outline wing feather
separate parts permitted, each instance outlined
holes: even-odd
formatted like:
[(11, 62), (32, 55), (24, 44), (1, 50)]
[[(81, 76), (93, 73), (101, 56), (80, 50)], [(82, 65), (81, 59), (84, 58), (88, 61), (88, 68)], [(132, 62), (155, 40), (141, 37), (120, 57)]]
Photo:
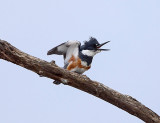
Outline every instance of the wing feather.
[(55, 47), (48, 51), (47, 55), (57, 54), (58, 55), (63, 55), (65, 60), (65, 63), (67, 63), (67, 62), (70, 58), (71, 56), (72, 58), (72, 54), (78, 55), (80, 44), (80, 42), (78, 41), (68, 41), (66, 42), (61, 44)]
[(47, 52), (47, 55), (57, 54), (58, 55), (63, 55), (67, 50), (67, 48), (66, 43), (63, 43), (53, 48)]

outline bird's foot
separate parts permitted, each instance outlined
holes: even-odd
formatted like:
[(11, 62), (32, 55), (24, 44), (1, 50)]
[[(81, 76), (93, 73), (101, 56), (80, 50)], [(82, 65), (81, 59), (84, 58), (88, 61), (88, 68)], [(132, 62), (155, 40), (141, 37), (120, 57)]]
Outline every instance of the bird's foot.
[(55, 64), (55, 61), (53, 60), (49, 63), (54, 64)]

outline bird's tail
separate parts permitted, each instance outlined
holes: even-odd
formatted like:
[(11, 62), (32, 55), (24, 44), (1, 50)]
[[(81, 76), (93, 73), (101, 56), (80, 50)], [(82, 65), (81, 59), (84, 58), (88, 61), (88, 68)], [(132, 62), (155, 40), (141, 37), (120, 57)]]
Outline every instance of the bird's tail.
[(61, 84), (61, 82), (57, 81), (52, 82), (57, 85)]

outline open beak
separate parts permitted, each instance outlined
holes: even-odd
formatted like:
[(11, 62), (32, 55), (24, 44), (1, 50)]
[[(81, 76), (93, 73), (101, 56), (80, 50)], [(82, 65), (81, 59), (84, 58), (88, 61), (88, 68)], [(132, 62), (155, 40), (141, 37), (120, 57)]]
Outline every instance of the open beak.
[(110, 42), (111, 41), (106, 41), (108, 42), (105, 42), (101, 44), (97, 45), (97, 50), (106, 51), (111, 50), (109, 49), (100, 49), (102, 46)]

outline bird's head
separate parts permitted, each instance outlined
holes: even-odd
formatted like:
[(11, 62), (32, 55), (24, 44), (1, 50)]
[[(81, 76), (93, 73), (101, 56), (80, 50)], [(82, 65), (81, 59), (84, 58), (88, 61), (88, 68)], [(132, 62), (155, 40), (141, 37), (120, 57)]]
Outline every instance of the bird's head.
[(89, 40), (90, 41), (85, 41), (84, 45), (81, 46), (80, 49), (83, 54), (89, 56), (93, 57), (93, 56), (102, 51), (107, 51), (110, 49), (101, 49), (101, 47), (107, 43), (111, 42), (109, 41), (105, 42), (101, 44), (98, 42), (96, 38), (91, 37)]

